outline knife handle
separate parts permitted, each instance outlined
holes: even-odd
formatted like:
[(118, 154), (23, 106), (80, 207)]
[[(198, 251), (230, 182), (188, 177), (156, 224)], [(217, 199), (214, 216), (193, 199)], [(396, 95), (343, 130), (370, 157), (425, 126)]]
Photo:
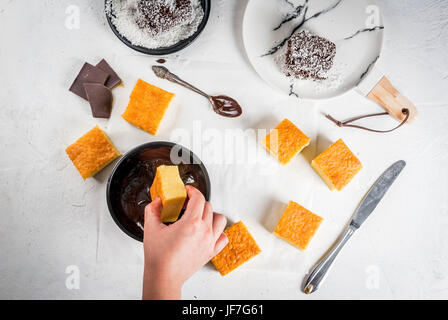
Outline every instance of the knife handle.
[(326, 254), (319, 260), (310, 273), (306, 278), (302, 286), (302, 291), (307, 294), (311, 294), (317, 290), (320, 284), (324, 279), (336, 257), (343, 247), (353, 234), (357, 228), (353, 225), (349, 225), (345, 231), (344, 231)]
[(376, 84), (373, 88), (367, 95), (369, 99), (381, 105), (385, 110), (399, 121), (403, 121), (406, 115), (401, 111), (404, 109), (409, 109), (409, 117), (407, 122), (412, 122), (416, 118), (418, 113), (417, 109), (413, 103), (407, 98), (398, 91), (391, 83), (386, 76), (383, 76)]

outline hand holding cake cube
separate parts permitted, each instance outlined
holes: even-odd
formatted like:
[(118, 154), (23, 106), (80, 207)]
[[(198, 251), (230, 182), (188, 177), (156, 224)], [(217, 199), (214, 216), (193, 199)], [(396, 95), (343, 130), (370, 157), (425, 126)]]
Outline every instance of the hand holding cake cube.
[(144, 239), (145, 269), (144, 274), (143, 299), (176, 299), (180, 298), (182, 284), (225, 247), (228, 241), (227, 235), (223, 232), (226, 225), (226, 219), (223, 215), (214, 213), (211, 204), (206, 201), (200, 191), (191, 186), (186, 186), (186, 191), (189, 199), (184, 213), (180, 219), (168, 226), (162, 222), (162, 201), (158, 197), (145, 208)]

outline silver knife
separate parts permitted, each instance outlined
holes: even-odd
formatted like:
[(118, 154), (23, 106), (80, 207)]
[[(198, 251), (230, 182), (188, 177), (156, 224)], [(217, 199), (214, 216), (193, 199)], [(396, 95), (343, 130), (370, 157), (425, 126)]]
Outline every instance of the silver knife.
[(343, 247), (353, 234), (364, 222), (374, 210), (389, 188), (406, 165), (405, 161), (401, 160), (396, 162), (385, 171), (372, 186), (356, 210), (349, 225), (328, 252), (319, 260), (310, 273), (305, 279), (302, 285), (303, 293), (310, 294), (316, 291), (325, 277), (336, 257)]

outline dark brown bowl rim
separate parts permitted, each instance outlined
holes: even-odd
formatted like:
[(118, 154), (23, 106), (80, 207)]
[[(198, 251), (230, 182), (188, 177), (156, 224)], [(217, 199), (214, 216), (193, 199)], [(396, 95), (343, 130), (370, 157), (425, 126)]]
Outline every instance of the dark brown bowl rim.
[(179, 146), (184, 152), (188, 152), (194, 160), (195, 164), (199, 165), (203, 174), (205, 178), (206, 184), (206, 193), (204, 196), (207, 201), (210, 201), (211, 191), (211, 185), (209, 176), (206, 168), (203, 163), (192, 151), (185, 147), (179, 144), (171, 142), (163, 141), (155, 141), (140, 145), (132, 149), (124, 154), (118, 161), (114, 166), (109, 177), (107, 182), (106, 193), (106, 197), (108, 209), (114, 221), (121, 230), (129, 236), (134, 239), (141, 242), (144, 240), (142, 239), (131, 232), (127, 229), (122, 224), (118, 218), (118, 214), (114, 208), (110, 197), (112, 181), (116, 172), (122, 163), (129, 158), (139, 154), (142, 150), (150, 148), (167, 147)]
[[(145, 54), (158, 56), (171, 54), (179, 51), (190, 45), (199, 35), (204, 29), (208, 21), (210, 14), (211, 0), (201, 0), (201, 4), (203, 8), (204, 12), (204, 16), (196, 31), (190, 37), (186, 38), (171, 46), (167, 47), (163, 47), (152, 49), (134, 45), (126, 38), (119, 33), (108, 14), (105, 14), (108, 23), (113, 32), (119, 40), (132, 49)], [(105, 6), (106, 8), (107, 0), (105, 0)]]

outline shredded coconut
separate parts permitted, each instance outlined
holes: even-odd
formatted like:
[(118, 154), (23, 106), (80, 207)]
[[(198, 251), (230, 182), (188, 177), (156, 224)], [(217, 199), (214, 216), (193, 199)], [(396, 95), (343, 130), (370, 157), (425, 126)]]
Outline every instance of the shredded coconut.
[(328, 71), (331, 69), (336, 52), (336, 45), (332, 42), (324, 38), (313, 34), (307, 30), (303, 30), (290, 37), (284, 49), (281, 50), (281, 55), (277, 60), (283, 73), (288, 77), (305, 80), (310, 79), (315, 80), (322, 80), (326, 79)]
[(316, 94), (322, 93), (326, 93), (331, 92), (337, 90), (341, 86), (344, 81), (344, 72), (348, 65), (340, 63), (336, 63), (328, 73), (326, 79), (324, 80), (315, 81), (315, 85), (314, 90)]
[(199, 0), (107, 0), (105, 11), (120, 34), (134, 45), (152, 49), (171, 46), (189, 37), (195, 33), (204, 16), (204, 12)]

